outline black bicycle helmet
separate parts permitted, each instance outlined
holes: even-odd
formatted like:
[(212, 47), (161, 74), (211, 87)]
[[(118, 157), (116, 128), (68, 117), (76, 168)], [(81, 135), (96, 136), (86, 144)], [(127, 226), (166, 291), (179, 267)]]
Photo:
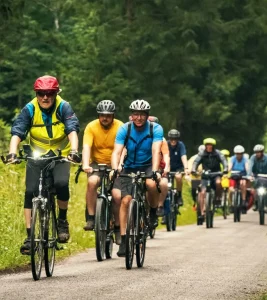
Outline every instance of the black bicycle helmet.
[(98, 114), (114, 114), (115, 112), (115, 105), (113, 101), (109, 100), (102, 100), (102, 101), (98, 103), (96, 110)]
[(175, 129), (171, 129), (168, 133), (168, 137), (171, 139), (179, 139), (180, 135), (180, 132), (179, 131)]

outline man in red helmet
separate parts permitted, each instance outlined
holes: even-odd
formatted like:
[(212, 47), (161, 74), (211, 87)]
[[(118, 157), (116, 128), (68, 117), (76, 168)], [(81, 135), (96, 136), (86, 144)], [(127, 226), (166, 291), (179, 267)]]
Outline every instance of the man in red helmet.
[[(32, 151), (38, 151), (40, 155), (55, 156), (58, 149), (61, 149), (62, 155), (73, 161), (79, 162), (78, 149), (78, 142), (79, 122), (72, 109), (69, 103), (65, 101), (58, 95), (59, 89), (59, 85), (57, 79), (51, 76), (42, 76), (35, 81), (34, 86), (34, 90), (36, 93), (36, 97), (24, 107), (19, 115), (14, 122), (11, 131), (12, 137), (10, 143), (9, 153), (5, 159), (9, 162), (16, 162), (18, 144), (24, 140), (29, 132), (30, 146)], [(63, 243), (67, 242), (69, 238), (69, 227), (67, 219), (67, 214), (69, 195), (69, 185), (70, 163), (65, 162), (56, 165), (53, 171), (53, 176), (58, 202), (59, 211), (58, 220), (58, 240)], [(24, 208), (27, 236), (20, 250), (22, 254), (30, 254), (30, 230), (32, 201), (33, 195), (38, 195), (38, 188), (40, 168), (29, 161), (26, 168), (26, 186)]]

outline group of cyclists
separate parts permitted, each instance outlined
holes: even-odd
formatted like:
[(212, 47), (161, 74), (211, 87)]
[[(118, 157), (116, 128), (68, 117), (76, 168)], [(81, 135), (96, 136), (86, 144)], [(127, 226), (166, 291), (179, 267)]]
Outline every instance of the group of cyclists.
[[(87, 175), (86, 208), (86, 223), (83, 227), (85, 231), (92, 231), (95, 227), (95, 219), (97, 192), (100, 182), (100, 173), (94, 171), (100, 163), (111, 167), (110, 178), (114, 178), (114, 174), (131, 174), (139, 171), (151, 175), (151, 179), (146, 180), (147, 199), (150, 210), (149, 216), (150, 222), (154, 228), (158, 226), (158, 217), (164, 217), (164, 204), (168, 191), (167, 173), (176, 172), (175, 178), (176, 188), (176, 201), (179, 206), (183, 205), (182, 191), (183, 181), (183, 175), (192, 176), (192, 197), (196, 201), (196, 191), (199, 187), (198, 200), (201, 204), (201, 219), (205, 214), (205, 207), (204, 203), (207, 181), (202, 170), (209, 170), (213, 172), (222, 172), (225, 176), (232, 171), (240, 171), (247, 179), (241, 179), (240, 184), (244, 209), (246, 206), (246, 192), (249, 182), (258, 174), (267, 174), (267, 156), (264, 152), (264, 145), (258, 145), (254, 146), (254, 154), (249, 160), (245, 152), (245, 148), (238, 144), (234, 149), (234, 156), (230, 157), (230, 152), (216, 150), (216, 140), (212, 138), (206, 138), (198, 149), (198, 153), (188, 160), (184, 143), (180, 139), (180, 134), (178, 130), (172, 128), (168, 133), (168, 142), (164, 138), (163, 128), (159, 123), (158, 118), (150, 116), (151, 105), (146, 101), (137, 99), (129, 105), (130, 114), (129, 121), (125, 123), (115, 118), (116, 107), (114, 102), (110, 100), (104, 100), (99, 102), (96, 108), (98, 117), (86, 126), (83, 137), (82, 168)], [(63, 155), (73, 162), (80, 163), (81, 159), (78, 153), (78, 135), (80, 128), (78, 119), (69, 103), (64, 100), (59, 96), (60, 90), (58, 80), (54, 77), (46, 75), (37, 79), (34, 84), (34, 90), (37, 96), (25, 106), (14, 122), (11, 131), (12, 137), (10, 143), (9, 153), (5, 159), (10, 163), (16, 163), (19, 143), (26, 139), (29, 132), (29, 141), (32, 151), (37, 151), (45, 156), (57, 156), (57, 150), (61, 149)], [(119, 245), (118, 256), (124, 258), (126, 249), (126, 226), (128, 209), (132, 196), (132, 183), (131, 178), (115, 176), (112, 192), (112, 206), (114, 218), (115, 243)], [(60, 243), (65, 243), (70, 239), (69, 224), (67, 219), (68, 201), (70, 197), (69, 188), (70, 165), (67, 161), (55, 166), (53, 176), (58, 206), (58, 239)], [(30, 254), (30, 244), (32, 198), (38, 193), (38, 181), (40, 169), (29, 161), (26, 168), (26, 187), (24, 205), (25, 220), (27, 236), (20, 250), (22, 254)], [(212, 180), (212, 186), (216, 192), (216, 202), (220, 202), (222, 193), (221, 176), (215, 176)], [(230, 193), (236, 185), (236, 179), (230, 179)], [(160, 186), (160, 193), (156, 185)]]

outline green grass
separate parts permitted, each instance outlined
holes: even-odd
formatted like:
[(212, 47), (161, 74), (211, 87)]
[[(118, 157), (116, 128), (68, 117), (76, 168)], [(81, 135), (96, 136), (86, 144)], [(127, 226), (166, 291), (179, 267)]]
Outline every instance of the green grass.
[[(29, 257), (20, 255), (19, 249), (26, 236), (24, 221), (23, 211), (25, 184), (25, 166), (23, 163), (17, 166), (11, 165), (8, 166), (0, 165), (0, 254), (0, 270), (10, 269), (29, 264)], [(71, 238), (68, 244), (64, 244), (64, 250), (56, 252), (57, 258), (62, 258), (94, 246), (94, 232), (85, 232), (83, 228), (85, 221), (84, 213), (85, 205), (86, 178), (85, 174), (81, 174), (77, 186), (74, 182), (74, 173), (76, 169), (72, 168), (70, 183), (71, 198), (69, 203), (68, 218), (70, 225)], [(178, 219), (178, 224), (181, 225), (191, 224), (196, 222), (196, 214), (192, 209), (192, 203), (190, 188), (185, 181), (183, 191), (184, 205), (180, 210), (182, 214)], [(166, 226), (159, 226), (163, 228)]]

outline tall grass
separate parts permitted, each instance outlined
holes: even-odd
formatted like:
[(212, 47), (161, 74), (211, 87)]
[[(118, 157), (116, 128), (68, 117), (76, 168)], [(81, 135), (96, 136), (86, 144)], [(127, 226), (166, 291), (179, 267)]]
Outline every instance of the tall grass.
[[(10, 165), (8, 166), (0, 165), (0, 269), (12, 268), (30, 263), (29, 262), (29, 257), (20, 255), (19, 249), (26, 236), (23, 212), (23, 208), (25, 185), (25, 166), (23, 163), (20, 165)], [(80, 176), (79, 182), (77, 185), (74, 183), (75, 167), (73, 167), (71, 172), (70, 185), (71, 198), (69, 203), (68, 218), (70, 225), (71, 238), (68, 244), (64, 244), (64, 251), (57, 251), (57, 257), (65, 257), (72, 254), (90, 247), (94, 247), (94, 232), (86, 232), (82, 229), (85, 223), (84, 211), (85, 207), (86, 176), (83, 172)], [(195, 214), (192, 210), (192, 201), (189, 187), (185, 182), (183, 190), (184, 205), (180, 210), (182, 214), (178, 219), (178, 224), (182, 225), (194, 223), (196, 219)]]

